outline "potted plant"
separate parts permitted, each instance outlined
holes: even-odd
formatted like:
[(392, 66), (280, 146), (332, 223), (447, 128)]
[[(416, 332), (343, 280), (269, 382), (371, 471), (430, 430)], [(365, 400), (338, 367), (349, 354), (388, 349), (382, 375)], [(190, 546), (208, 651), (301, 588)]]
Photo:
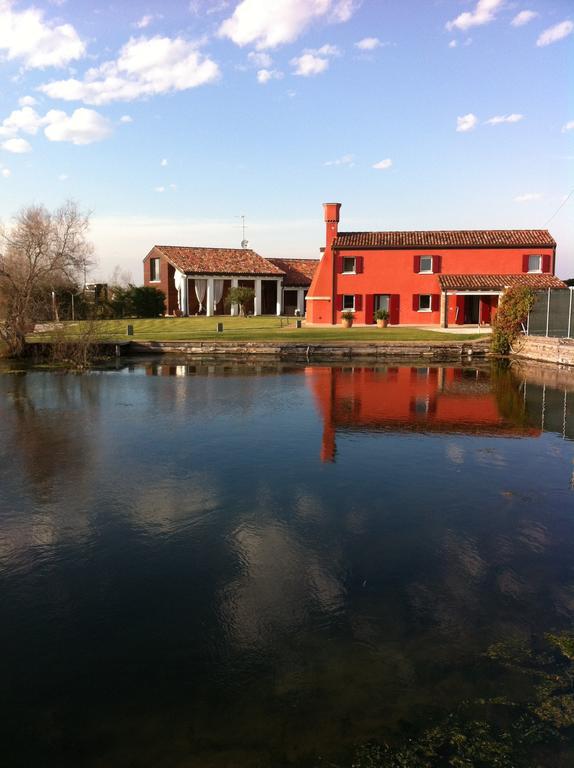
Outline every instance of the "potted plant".
[(389, 315), (389, 311), (382, 309), (377, 309), (375, 313), (375, 318), (377, 326), (381, 328), (387, 327), (388, 323)]
[(349, 310), (342, 312), (341, 316), (342, 322), (343, 327), (348, 328), (352, 327), (354, 318), (354, 312)]

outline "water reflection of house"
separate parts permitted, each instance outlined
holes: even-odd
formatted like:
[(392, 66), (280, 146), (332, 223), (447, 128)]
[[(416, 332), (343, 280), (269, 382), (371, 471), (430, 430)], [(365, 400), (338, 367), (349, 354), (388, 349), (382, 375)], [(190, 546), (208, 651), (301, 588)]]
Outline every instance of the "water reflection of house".
[[(324, 428), (321, 455), (323, 461), (333, 461), (336, 453), (336, 433), (350, 431), (393, 431), (436, 432), (493, 435), (538, 435), (540, 430), (526, 425), (523, 419), (513, 416), (514, 410), (505, 402), (501, 404), (496, 386), (487, 370), (437, 367), (401, 367), (387, 366), (379, 368), (350, 368), (310, 367), (306, 369), (307, 379), (323, 418)], [(504, 380), (504, 392), (521, 405), (520, 393)]]

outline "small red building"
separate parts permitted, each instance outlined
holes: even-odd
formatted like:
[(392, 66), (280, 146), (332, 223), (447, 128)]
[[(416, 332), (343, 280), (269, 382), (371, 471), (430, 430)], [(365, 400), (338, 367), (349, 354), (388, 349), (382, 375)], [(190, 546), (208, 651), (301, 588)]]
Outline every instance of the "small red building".
[(390, 324), (449, 326), (469, 324), (490, 324), (498, 306), (499, 298), (506, 288), (518, 282), (540, 289), (566, 287), (555, 275), (556, 243), (547, 230), (503, 230), (339, 232), (340, 203), (325, 203), (326, 238), (323, 256), (313, 278), (307, 297), (306, 315), (308, 322), (318, 324), (338, 324), (343, 311), (353, 312), (357, 323), (372, 324), (376, 309), (388, 310)]

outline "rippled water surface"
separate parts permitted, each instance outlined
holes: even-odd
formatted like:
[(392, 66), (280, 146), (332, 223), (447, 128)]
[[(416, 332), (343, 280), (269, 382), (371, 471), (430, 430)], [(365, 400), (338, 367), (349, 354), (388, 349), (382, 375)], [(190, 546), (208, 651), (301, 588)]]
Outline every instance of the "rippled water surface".
[[(452, 715), (506, 729), (518, 705), (541, 731), (521, 754), (532, 754), (532, 765), (573, 766), (574, 697), (567, 683), (542, 701), (539, 683), (547, 673), (573, 676), (567, 643), (574, 626), (574, 373), (491, 368), (187, 365), (145, 362), (83, 374), (0, 368), (0, 741), (3, 766), (190, 768), (359, 765), (361, 745), (377, 743), (396, 750)], [(502, 699), (513, 702), (511, 715), (494, 711)]]

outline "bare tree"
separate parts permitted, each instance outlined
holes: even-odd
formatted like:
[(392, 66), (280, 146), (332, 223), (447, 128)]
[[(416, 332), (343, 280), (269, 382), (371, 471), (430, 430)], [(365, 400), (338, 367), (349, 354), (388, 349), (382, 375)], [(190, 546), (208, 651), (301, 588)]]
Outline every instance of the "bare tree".
[(68, 202), (52, 213), (42, 206), (32, 206), (22, 209), (16, 217), (11, 228), (0, 228), (0, 303), (4, 305), (5, 322), (0, 325), (0, 338), (7, 343), (11, 355), (18, 356), (23, 354), (26, 334), (37, 320), (44, 319), (51, 306), (53, 319), (58, 319), (55, 295), (56, 291), (77, 285), (78, 281), (92, 262), (93, 248), (87, 238), (89, 225), (89, 215), (81, 212), (74, 202)]

